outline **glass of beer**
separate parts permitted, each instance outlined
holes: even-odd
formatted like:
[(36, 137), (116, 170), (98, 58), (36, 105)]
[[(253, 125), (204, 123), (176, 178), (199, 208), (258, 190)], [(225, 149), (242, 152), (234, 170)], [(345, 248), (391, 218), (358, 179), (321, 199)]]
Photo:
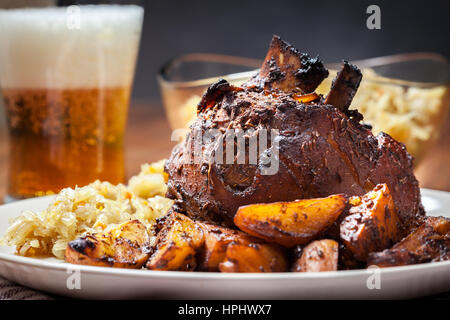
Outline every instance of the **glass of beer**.
[(8, 199), (19, 199), (54, 193), (65, 187), (72, 187), (85, 185), (98, 179), (116, 183), (124, 182), (125, 176), (123, 147), (128, 108), (143, 20), (143, 8), (135, 5), (91, 5), (87, 6), (54, 7), (5, 10), (0, 10), (0, 82), (7, 119), (9, 143)]

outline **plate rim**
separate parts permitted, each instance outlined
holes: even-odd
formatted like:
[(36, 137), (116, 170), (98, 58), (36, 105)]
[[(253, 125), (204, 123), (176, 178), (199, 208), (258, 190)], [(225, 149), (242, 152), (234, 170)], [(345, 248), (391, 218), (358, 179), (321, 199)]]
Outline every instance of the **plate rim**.
[[(64, 262), (50, 262), (40, 259), (16, 256), (11, 254), (0, 253), (0, 261), (8, 262), (34, 268), (47, 269), (66, 272), (69, 269), (76, 269), (85, 274), (119, 276), (128, 276), (138, 278), (163, 278), (168, 277), (176, 279), (233, 280), (251, 279), (260, 280), (304, 279), (324, 279), (340, 277), (352, 277), (364, 275), (372, 273), (371, 269), (365, 269), (345, 270), (321, 272), (308, 272), (304, 273), (294, 272), (252, 273), (234, 273), (206, 272), (198, 271), (194, 272), (182, 271), (163, 271), (140, 269), (112, 268), (71, 264)], [(404, 266), (388, 267), (379, 269), (381, 273), (403, 273), (426, 269), (430, 271), (436, 269), (450, 267), (450, 261), (440, 261)]]
[[(114, 268), (71, 264), (61, 260), (57, 262), (48, 261), (43, 258), (35, 258), (19, 256), (15, 254), (0, 252), (0, 262), (5, 262), (33, 268), (46, 269), (65, 272), (69, 269), (76, 269), (85, 274), (125, 277), (142, 278), (158, 278), (210, 280), (275, 280), (298, 279), (318, 279), (345, 278), (366, 275), (372, 272), (371, 269), (340, 270), (336, 271), (299, 273), (295, 272), (255, 273), (231, 273), (211, 272), (195, 271), (197, 272), (177, 271), (164, 271), (141, 269)], [(431, 262), (413, 265), (379, 268), (381, 274), (385, 273), (394, 274), (412, 272), (419, 270), (423, 270), (432, 271), (436, 269), (446, 268), (450, 268), (450, 260), (448, 261)], [(38, 200), (46, 200), (54, 197), (57, 195), (49, 195), (51, 196), (37, 197), (0, 205), (0, 209), (7, 209), (10, 207), (16, 207), (18, 203), (31, 202)], [(450, 192), (425, 188), (421, 188), (421, 192), (439, 194), (450, 198)]]

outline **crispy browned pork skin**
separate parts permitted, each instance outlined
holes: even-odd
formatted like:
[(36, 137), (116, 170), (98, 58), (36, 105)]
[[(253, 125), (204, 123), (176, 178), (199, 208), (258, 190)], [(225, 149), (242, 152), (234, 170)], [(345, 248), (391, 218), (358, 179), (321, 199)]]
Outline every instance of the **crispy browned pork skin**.
[(326, 98), (324, 102), (325, 104), (329, 104), (334, 106), (343, 112), (347, 112), (353, 98), (359, 86), (360, 82), (362, 78), (362, 74), (359, 69), (355, 66), (344, 60), (342, 70), (338, 72), (337, 76), (332, 83), (330, 91)]
[[(198, 115), (186, 140), (175, 147), (165, 169), (169, 176), (167, 196), (176, 200), (175, 209), (186, 214), (192, 218), (229, 226), (233, 226), (233, 218), (239, 206), (255, 203), (262, 203), (328, 196), (332, 194), (362, 195), (379, 183), (386, 183), (392, 194), (402, 224), (408, 228), (416, 225), (417, 217), (423, 215), (418, 183), (413, 173), (412, 158), (406, 150), (405, 146), (384, 133), (374, 136), (371, 131), (360, 123), (361, 116), (348, 108), (361, 79), (361, 73), (356, 67), (344, 62), (343, 67), (325, 100), (312, 92), (328, 74), (321, 61), (298, 51), (275, 35), (260, 73), (241, 87), (234, 87), (224, 80), (212, 85), (205, 94), (198, 107)], [(223, 133), (228, 129), (254, 129), (258, 136), (263, 129), (279, 129), (279, 169), (274, 175), (263, 175), (264, 163), (252, 164), (220, 164), (211, 162), (207, 155), (215, 152), (218, 143), (211, 140), (203, 145), (199, 163), (185, 163), (185, 155), (193, 155), (192, 141), (195, 131), (204, 133), (209, 129), (217, 129)]]

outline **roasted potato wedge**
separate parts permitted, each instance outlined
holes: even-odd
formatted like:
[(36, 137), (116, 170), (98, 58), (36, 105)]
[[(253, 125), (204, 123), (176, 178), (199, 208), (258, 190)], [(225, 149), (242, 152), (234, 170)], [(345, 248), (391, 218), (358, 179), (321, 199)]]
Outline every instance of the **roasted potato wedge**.
[(219, 271), (219, 264), (226, 259), (226, 253), (228, 245), (232, 242), (244, 244), (242, 243), (260, 242), (260, 240), (252, 237), (240, 231), (204, 223), (199, 223), (204, 233), (204, 245), (199, 256), (199, 269), (207, 271)]
[(238, 243), (230, 243), (227, 248), (225, 261), (219, 264), (219, 270), (222, 272), (258, 273), (265, 272), (285, 272), (288, 268), (288, 263), (283, 248), (273, 244), (253, 243), (242, 244)]
[(349, 209), (349, 215), (344, 218), (340, 226), (340, 237), (345, 245), (353, 254), (355, 259), (362, 261), (366, 261), (368, 254), (388, 248), (401, 239), (403, 232), (394, 202), (389, 190), (386, 184), (380, 184), (359, 199), (352, 198), (352, 203), (356, 204)]
[[(156, 242), (156, 249), (148, 261), (146, 267), (153, 270), (166, 270), (191, 271), (195, 270), (218, 271), (221, 263), (227, 260), (227, 255), (228, 249), (231, 244), (240, 244), (248, 246), (256, 246), (257, 250), (253, 252), (253, 258), (257, 257), (256, 263), (260, 263), (266, 270), (270, 270), (270, 262), (277, 268), (277, 264), (268, 260), (271, 259), (277, 260), (280, 255), (282, 258), (282, 262), (286, 260), (284, 256), (283, 249), (279, 248), (275, 245), (270, 245), (262, 244), (262, 240), (250, 236), (240, 231), (204, 223), (194, 221), (184, 215), (174, 212), (166, 220), (161, 230), (158, 234)], [(275, 251), (281, 249), (281, 253)], [(234, 272), (242, 272), (238, 270)]]
[(103, 232), (85, 236), (68, 243), (65, 254), (65, 260), (70, 263), (97, 266), (125, 268), (141, 268), (148, 258), (150, 254), (150, 236), (145, 226), (138, 220), (131, 220), (108, 229)]
[(156, 241), (156, 250), (149, 259), (146, 265), (147, 269), (156, 270), (187, 271), (191, 271), (195, 269), (197, 265), (196, 256), (199, 249), (203, 244), (204, 240), (203, 236), (203, 232), (200, 226), (189, 218), (182, 214), (173, 212), (166, 222), (162, 229), (158, 234)]
[(314, 241), (307, 245), (303, 250), (301, 256), (295, 263), (292, 269), (293, 272), (311, 272), (334, 271), (338, 270), (339, 252), (339, 245), (336, 241), (328, 239)]
[(442, 261), (450, 259), (450, 219), (442, 217), (427, 217), (420, 226), (406, 237), (391, 248), (380, 252), (376, 252), (369, 254), (367, 265), (375, 265), (382, 267), (400, 266), (433, 261)]
[(237, 212), (234, 218), (235, 225), (245, 232), (256, 237), (263, 239), (270, 242), (275, 242), (286, 247), (291, 247), (301, 244), (306, 244), (332, 225), (346, 208), (348, 201), (344, 195), (339, 194), (330, 196), (326, 198), (308, 199), (289, 202), (280, 202), (264, 204), (254, 204), (240, 207)]

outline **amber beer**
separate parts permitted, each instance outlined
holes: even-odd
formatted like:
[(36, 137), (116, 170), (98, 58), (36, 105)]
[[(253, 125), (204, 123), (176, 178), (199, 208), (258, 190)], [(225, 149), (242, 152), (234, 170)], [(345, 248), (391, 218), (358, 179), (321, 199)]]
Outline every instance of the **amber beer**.
[(105, 180), (115, 183), (123, 182), (125, 177), (124, 172), (123, 139), (130, 88), (104, 88), (102, 89), (62, 89), (58, 90), (42, 89), (3, 89), (4, 100), (9, 124), (10, 143), (9, 164), (9, 195), (15, 198), (29, 197), (57, 191), (66, 186), (85, 185), (97, 179)]
[[(79, 28), (71, 29), (64, 23), (68, 12), (65, 8), (0, 11), (0, 26), (4, 30), (0, 36), (0, 79), (9, 132), (9, 172), (8, 196), (17, 199), (58, 192), (61, 188), (85, 185), (97, 179), (109, 181), (115, 183), (124, 182), (124, 136), (131, 88), (142, 22), (142, 8), (134, 6), (80, 6), (78, 10)], [(6, 44), (10, 52), (5, 52)]]

